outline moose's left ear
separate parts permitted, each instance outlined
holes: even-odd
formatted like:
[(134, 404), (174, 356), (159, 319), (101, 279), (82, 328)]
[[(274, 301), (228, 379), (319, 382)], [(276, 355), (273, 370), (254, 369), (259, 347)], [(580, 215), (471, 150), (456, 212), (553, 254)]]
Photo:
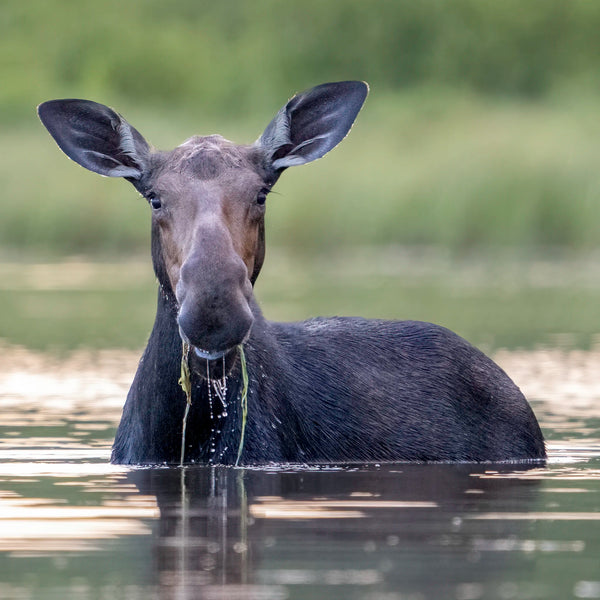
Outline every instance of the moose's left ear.
[(369, 89), (366, 83), (358, 81), (346, 81), (320, 85), (294, 96), (276, 115), (257, 142), (267, 153), (275, 170), (281, 170), (291, 166), (304, 164), (320, 158), (336, 146), (348, 133), (366, 98)]
[(60, 148), (73, 160), (89, 170), (106, 176), (126, 178), (133, 181), (139, 180), (147, 167), (146, 163), (150, 153), (150, 147), (141, 134), (118, 114), (108, 107), (88, 100), (70, 99), (61, 99), (42, 103), (38, 108), (39, 117)]

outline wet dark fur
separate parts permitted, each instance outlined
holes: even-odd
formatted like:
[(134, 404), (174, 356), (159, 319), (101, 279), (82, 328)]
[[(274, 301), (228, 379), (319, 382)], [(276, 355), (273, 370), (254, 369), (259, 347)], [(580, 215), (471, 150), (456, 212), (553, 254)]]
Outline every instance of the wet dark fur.
[[(532, 411), (518, 388), (494, 362), (451, 331), (429, 323), (408, 321), (394, 322), (348, 318), (316, 319), (300, 323), (272, 323), (265, 320), (254, 305), (256, 321), (245, 349), (249, 374), (248, 418), (241, 464), (263, 464), (271, 462), (418, 461), (496, 461), (541, 458), (545, 456), (543, 437)], [(179, 462), (184, 396), (177, 383), (182, 347), (176, 325), (176, 305), (161, 292), (155, 325), (128, 397), (113, 450), (112, 462), (138, 464)], [(229, 378), (228, 417), (214, 420), (220, 430), (213, 454), (209, 453), (210, 421), (205, 379), (193, 374), (194, 396), (187, 427), (186, 461), (235, 464), (240, 438), (240, 364), (236, 360)]]
[[(252, 306), (255, 321), (245, 348), (249, 377), (247, 426), (240, 464), (248, 465), (275, 462), (308, 463), (378, 461), (497, 461), (545, 458), (544, 438), (531, 408), (517, 386), (491, 359), (449, 330), (426, 322), (369, 320), (358, 318), (320, 318), (298, 323), (275, 323), (265, 320), (255, 301)], [(182, 421), (186, 400), (178, 383), (182, 350), (177, 321), (178, 306), (164, 267), (159, 230), (155, 225), (152, 235), (152, 259), (160, 286), (154, 327), (127, 399), (113, 449), (112, 462), (135, 464), (176, 463), (180, 461)], [(228, 382), (228, 417), (220, 417), (221, 407), (214, 399), (211, 422), (204, 365), (192, 358), (193, 400), (187, 423), (186, 462), (235, 464), (241, 438), (241, 373), (238, 355), (227, 356)], [(220, 360), (210, 366), (212, 377), (222, 376)], [(261, 261), (252, 277), (253, 284), (264, 258), (264, 242), (261, 238)], [(265, 177), (260, 162), (254, 166)], [(215, 451), (210, 452), (212, 430)]]

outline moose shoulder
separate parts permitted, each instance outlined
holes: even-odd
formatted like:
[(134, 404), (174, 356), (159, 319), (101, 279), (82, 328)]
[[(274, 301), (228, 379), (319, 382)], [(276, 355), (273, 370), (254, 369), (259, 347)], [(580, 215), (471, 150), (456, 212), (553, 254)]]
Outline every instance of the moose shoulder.
[[(323, 84), (293, 97), (277, 114), (254, 145), (236, 145), (218, 136), (192, 137), (171, 152), (155, 152), (137, 131), (109, 107), (86, 100), (56, 100), (40, 104), (38, 115), (62, 150), (75, 161), (98, 174), (127, 178), (146, 199), (152, 211), (152, 258), (159, 285), (156, 320), (125, 404), (111, 459), (116, 463), (145, 464), (189, 462), (254, 465), (273, 462), (454, 461), (494, 461), (539, 459), (545, 456), (543, 436), (531, 408), (515, 384), (494, 362), (454, 333), (433, 324), (409, 321), (384, 321), (355, 318), (321, 318), (299, 323), (267, 322), (254, 299), (253, 288), (265, 255), (264, 217), (267, 196), (284, 169), (316, 160), (336, 146), (348, 133), (369, 91), (362, 81)], [(178, 383), (182, 366), (188, 369), (189, 396)], [(184, 412), (186, 427), (185, 447), (181, 449)]]

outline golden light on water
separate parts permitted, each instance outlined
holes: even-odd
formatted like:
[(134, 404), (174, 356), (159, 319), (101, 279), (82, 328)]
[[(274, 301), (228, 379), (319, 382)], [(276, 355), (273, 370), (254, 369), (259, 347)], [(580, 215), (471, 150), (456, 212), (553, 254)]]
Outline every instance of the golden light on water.
[(30, 290), (43, 291), (66, 290), (80, 290), (125, 289), (132, 288), (152, 282), (154, 277), (148, 260), (130, 260), (119, 263), (108, 263), (84, 261), (75, 259), (70, 259), (62, 262), (27, 264), (0, 262), (0, 289), (9, 290)]
[(30, 351), (22, 347), (0, 345), (0, 404), (3, 410), (3, 425), (21, 426), (39, 424), (50, 426), (54, 423), (62, 423), (65, 418), (76, 413), (81, 420), (110, 420), (117, 422), (139, 358), (138, 352), (116, 351), (96, 351), (82, 350), (73, 352), (65, 356), (58, 356)]
[[(123, 473), (123, 468), (112, 465), (108, 462), (110, 455), (109, 450), (104, 451), (100, 456), (105, 459), (101, 462), (89, 462), (90, 456), (85, 454), (79, 456), (70, 449), (58, 450), (53, 454), (46, 455), (45, 451), (37, 449), (44, 454), (46, 461), (26, 462), (15, 461), (0, 464), (0, 477), (6, 478), (10, 477), (15, 478), (22, 477), (26, 478), (37, 477), (79, 478), (93, 476), (108, 476), (115, 473)], [(95, 459), (98, 455), (92, 455)], [(59, 458), (63, 461), (58, 462)]]
[[(20, 347), (0, 346), (0, 407), (2, 411), (2, 436), (0, 440), (0, 480), (10, 487), (45, 482), (45, 489), (71, 485), (77, 494), (88, 489), (96, 494), (91, 504), (79, 506), (53, 498), (39, 498), (23, 496), (13, 490), (0, 493), (0, 552), (7, 552), (13, 556), (40, 556), (61, 552), (95, 551), (101, 548), (101, 541), (131, 535), (148, 535), (150, 530), (147, 521), (158, 518), (158, 510), (155, 497), (141, 496), (134, 488), (119, 498), (118, 503), (111, 503), (110, 497), (98, 499), (99, 483), (123, 476), (124, 469), (109, 464), (111, 440), (137, 360), (137, 353), (92, 351), (77, 351), (63, 357), (33, 352)], [(127, 486), (121, 483), (119, 489), (126, 492)]]
[(428, 502), (390, 501), (374, 499), (362, 500), (351, 499), (345, 500), (334, 500), (320, 499), (301, 501), (291, 501), (278, 497), (259, 497), (249, 508), (250, 515), (256, 518), (285, 520), (286, 519), (296, 520), (329, 519), (354, 519), (366, 516), (365, 510), (370, 511), (374, 509), (400, 509), (433, 508), (437, 507), (436, 502)]
[(98, 550), (100, 541), (127, 535), (148, 535), (150, 530), (145, 520), (156, 519), (159, 513), (154, 496), (126, 496), (117, 506), (103, 505), (83, 506), (61, 505), (50, 499), (36, 498), (24, 498), (13, 492), (0, 492), (0, 552), (9, 552), (13, 555), (28, 556), (40, 556), (61, 551), (73, 552)]
[(600, 351), (596, 350), (591, 351), (551, 349), (542, 349), (534, 351), (509, 351), (503, 350), (496, 353), (494, 357), (499, 364), (519, 386), (527, 398), (534, 400), (541, 400), (560, 409), (561, 414), (571, 416), (600, 417)]
[(470, 515), (464, 518), (471, 520), (487, 520), (500, 521), (504, 520), (551, 521), (600, 521), (600, 513), (596, 512), (531, 512), (521, 513), (499, 512), (493, 512), (489, 513), (483, 513), (475, 515)]

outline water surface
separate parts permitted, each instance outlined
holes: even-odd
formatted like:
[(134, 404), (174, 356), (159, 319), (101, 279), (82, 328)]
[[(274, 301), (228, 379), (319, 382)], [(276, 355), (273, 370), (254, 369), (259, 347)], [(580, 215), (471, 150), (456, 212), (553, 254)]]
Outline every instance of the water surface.
[(259, 469), (206, 467), (129, 469), (108, 464), (109, 449), (138, 353), (123, 351), (81, 351), (58, 357), (5, 346), (0, 374), (0, 404), (3, 416), (0, 433), (0, 598), (21, 599), (119, 598), (296, 599), (357, 599), (600, 598), (600, 386), (592, 383), (600, 365), (600, 353), (578, 351), (499, 352), (496, 357), (528, 394), (549, 440), (550, 457), (546, 465), (331, 465), (315, 468), (288, 465)]
[(530, 399), (548, 440), (549, 458), (547, 464), (459, 465), (328, 465), (317, 469), (285, 464), (258, 470), (208, 467), (133, 469), (109, 465), (110, 448), (123, 403), (153, 318), (155, 286), (148, 261), (98, 265), (75, 259), (54, 264), (0, 263), (0, 558), (0, 599), (166, 599), (249, 600), (294, 599), (435, 600), (600, 598), (600, 353), (598, 349), (597, 307), (600, 302), (600, 261), (485, 262), (391, 252), (387, 255), (320, 258), (308, 266), (272, 256), (256, 288), (268, 317), (290, 319), (318, 314), (346, 314), (425, 319), (447, 325), (493, 354)]

